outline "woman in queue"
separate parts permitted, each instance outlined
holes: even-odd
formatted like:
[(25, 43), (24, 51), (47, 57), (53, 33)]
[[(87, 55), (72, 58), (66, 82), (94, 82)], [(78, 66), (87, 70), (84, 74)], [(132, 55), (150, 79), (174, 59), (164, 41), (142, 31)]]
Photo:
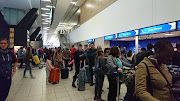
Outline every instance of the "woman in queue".
[(108, 70), (107, 74), (109, 83), (109, 90), (108, 97), (108, 101), (116, 101), (117, 93), (117, 77), (119, 77), (118, 72), (123, 73), (123, 70), (120, 68), (122, 68), (122, 64), (120, 60), (118, 58), (120, 54), (119, 48), (117, 47), (113, 47), (110, 49), (110, 53), (107, 59), (107, 64)]

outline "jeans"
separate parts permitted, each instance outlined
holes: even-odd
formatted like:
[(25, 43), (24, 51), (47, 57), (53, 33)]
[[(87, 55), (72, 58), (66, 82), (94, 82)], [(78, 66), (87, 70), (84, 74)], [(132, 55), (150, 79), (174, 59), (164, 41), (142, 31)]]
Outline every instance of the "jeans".
[(72, 83), (74, 84), (78, 76), (80, 68), (81, 68), (83, 68), (84, 64), (84, 60), (81, 64), (81, 67), (80, 67), (80, 63), (79, 62), (75, 62), (75, 75), (73, 77), (73, 82)]
[(102, 90), (104, 78), (104, 75), (100, 74), (95, 74), (96, 81), (95, 88), (95, 96), (97, 99), (101, 99)]
[(5, 101), (8, 96), (11, 84), (12, 81), (11, 78), (7, 79), (3, 78), (0, 78), (0, 101)]
[(50, 71), (47, 67), (46, 69), (46, 80), (47, 84), (49, 80)]
[(24, 72), (24, 75), (22, 76), (25, 76), (27, 68), (29, 68), (29, 72), (32, 77), (32, 71), (31, 70), (30, 63), (25, 63), (26, 65)]
[(117, 93), (117, 74), (111, 74), (113, 75), (108, 75), (109, 87), (108, 100), (109, 101), (116, 101)]

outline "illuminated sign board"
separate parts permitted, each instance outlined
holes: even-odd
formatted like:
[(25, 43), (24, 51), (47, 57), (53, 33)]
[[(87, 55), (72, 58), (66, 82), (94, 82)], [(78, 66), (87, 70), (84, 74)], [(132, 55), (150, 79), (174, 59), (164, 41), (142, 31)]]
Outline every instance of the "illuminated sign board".
[(176, 22), (174, 22), (172, 23), (164, 24), (150, 27), (140, 29), (139, 31), (139, 35), (146, 35), (150, 34), (157, 33), (165, 32), (172, 31), (176, 30)]
[(117, 35), (115, 34), (107, 36), (106, 37), (105, 35), (104, 40), (112, 40), (117, 38)]
[(180, 21), (178, 21), (177, 24), (177, 29), (180, 30)]
[(91, 40), (87, 40), (88, 43), (94, 42), (94, 39), (89, 39)]
[(119, 38), (130, 37), (138, 35), (139, 30), (134, 30), (132, 31), (125, 32), (121, 33), (118, 33), (117, 38)]

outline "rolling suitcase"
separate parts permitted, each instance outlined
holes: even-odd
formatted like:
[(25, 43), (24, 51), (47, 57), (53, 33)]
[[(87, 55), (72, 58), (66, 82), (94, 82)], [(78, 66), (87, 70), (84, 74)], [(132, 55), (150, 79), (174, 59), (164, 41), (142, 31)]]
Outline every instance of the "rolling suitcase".
[(49, 80), (50, 82), (55, 83), (59, 83), (60, 75), (60, 69), (58, 68), (54, 68), (56, 69), (52, 69), (50, 73)]
[(67, 68), (61, 68), (61, 78), (64, 79), (68, 78), (69, 76), (69, 69)]
[(85, 85), (86, 81), (85, 76), (86, 78), (86, 72), (84, 68), (80, 68), (79, 74), (78, 77), (78, 91), (84, 91), (85, 89)]
[(33, 55), (33, 60), (35, 60), (35, 64), (38, 65), (36, 64), (40, 64), (40, 61), (38, 56), (36, 54), (34, 57)]
[(85, 67), (86, 73), (86, 77), (85, 75), (86, 79), (86, 83), (90, 83), (90, 69), (89, 71), (90, 67), (88, 65)]

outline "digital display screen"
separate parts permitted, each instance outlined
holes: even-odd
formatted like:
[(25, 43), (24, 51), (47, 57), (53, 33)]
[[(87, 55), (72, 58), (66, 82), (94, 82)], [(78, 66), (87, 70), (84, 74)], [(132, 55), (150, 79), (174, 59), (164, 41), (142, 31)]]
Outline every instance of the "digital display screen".
[(165, 24), (149, 27), (140, 29), (139, 31), (139, 35), (146, 35), (156, 33), (165, 32), (172, 31), (176, 30), (176, 22), (171, 23)]
[(87, 40), (88, 43), (94, 42), (94, 39), (89, 39), (91, 40)]
[(135, 30), (126, 32), (120, 33), (118, 33), (117, 38), (119, 38), (130, 37), (135, 36), (139, 34), (139, 32), (138, 34), (139, 30)]
[(107, 36), (106, 37), (105, 35), (104, 40), (110, 40), (118, 38), (117, 37), (117, 35), (115, 34)]
[(178, 20), (177, 25), (178, 30), (180, 30), (180, 20), (179, 22)]

